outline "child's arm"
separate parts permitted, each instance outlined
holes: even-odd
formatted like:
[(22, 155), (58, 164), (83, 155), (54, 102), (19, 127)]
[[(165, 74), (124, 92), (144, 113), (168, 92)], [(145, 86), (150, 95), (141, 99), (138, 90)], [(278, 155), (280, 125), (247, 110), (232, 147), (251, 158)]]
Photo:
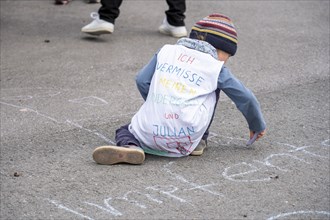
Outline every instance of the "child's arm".
[(157, 54), (155, 54), (149, 62), (149, 63), (142, 68), (139, 72), (136, 77), (136, 82), (138, 89), (144, 100), (146, 100), (147, 96), (148, 96), (149, 88), (156, 66), (157, 60)]
[(258, 101), (252, 92), (247, 88), (235, 77), (234, 77), (226, 67), (223, 67), (220, 74), (218, 82), (218, 88), (225, 92), (226, 95), (234, 102), (237, 107), (242, 113), (247, 121), (249, 128), (252, 133), (252, 137), (256, 133), (261, 133), (261, 135), (256, 138), (260, 138), (264, 133), (266, 126), (261, 110), (260, 106)]

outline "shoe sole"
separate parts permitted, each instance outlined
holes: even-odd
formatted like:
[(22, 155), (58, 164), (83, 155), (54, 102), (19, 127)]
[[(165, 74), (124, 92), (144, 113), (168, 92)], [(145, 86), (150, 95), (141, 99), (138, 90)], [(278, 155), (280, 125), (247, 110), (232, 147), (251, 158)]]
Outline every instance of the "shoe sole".
[(203, 154), (204, 150), (203, 148), (203, 150), (195, 151), (194, 151), (189, 155), (194, 156), (199, 156)]
[(145, 155), (143, 151), (141, 150), (129, 148), (114, 146), (102, 146), (97, 148), (96, 148), (93, 153), (93, 158), (96, 163), (106, 165), (110, 165), (120, 163), (138, 164), (142, 164), (143, 163), (145, 159)]
[(81, 30), (82, 32), (87, 34), (94, 35), (110, 34), (112, 34), (113, 30), (112, 30), (97, 29), (93, 30), (88, 30), (90, 31), (85, 30)]
[(207, 146), (205, 144), (202, 148), (198, 149), (195, 149), (193, 152), (192, 151), (190, 155), (193, 156), (200, 156), (204, 153), (204, 149), (205, 150)]

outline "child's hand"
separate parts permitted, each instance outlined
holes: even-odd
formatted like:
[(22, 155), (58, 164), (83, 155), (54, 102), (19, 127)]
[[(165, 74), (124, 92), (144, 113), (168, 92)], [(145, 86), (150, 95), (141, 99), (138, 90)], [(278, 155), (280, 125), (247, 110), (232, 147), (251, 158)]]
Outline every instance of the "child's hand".
[[(266, 131), (265, 130), (261, 132), (258, 134), (256, 141), (257, 140), (265, 135)], [(254, 131), (250, 131), (250, 139), (254, 136), (255, 132)]]

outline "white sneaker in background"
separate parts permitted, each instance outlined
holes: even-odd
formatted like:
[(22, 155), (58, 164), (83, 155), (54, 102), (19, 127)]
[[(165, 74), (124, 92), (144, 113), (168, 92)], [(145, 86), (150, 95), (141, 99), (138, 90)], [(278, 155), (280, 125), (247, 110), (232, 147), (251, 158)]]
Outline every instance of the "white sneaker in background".
[(109, 34), (113, 33), (114, 29), (114, 24), (111, 23), (103, 20), (99, 18), (99, 14), (95, 12), (93, 12), (92, 11), (91, 16), (94, 20), (89, 24), (85, 26), (81, 29), (82, 32), (93, 35)]
[(185, 26), (173, 26), (168, 23), (166, 18), (165, 18), (159, 28), (159, 32), (163, 34), (170, 35), (174, 37), (180, 38), (181, 37), (186, 37), (187, 35), (187, 30)]

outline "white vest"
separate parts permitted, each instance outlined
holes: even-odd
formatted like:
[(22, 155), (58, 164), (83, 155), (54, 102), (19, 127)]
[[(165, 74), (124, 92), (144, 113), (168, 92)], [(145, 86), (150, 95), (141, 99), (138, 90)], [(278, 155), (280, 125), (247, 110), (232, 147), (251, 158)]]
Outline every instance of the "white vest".
[(150, 86), (148, 96), (145, 102), (133, 117), (129, 129), (132, 134), (140, 141), (142, 147), (146, 153), (154, 154), (163, 156), (178, 157), (189, 155), (196, 147), (200, 141), (210, 122), (213, 113), (216, 100), (215, 93), (217, 86), (218, 79), (223, 63), (221, 61), (214, 59), (211, 55), (179, 45), (165, 45), (160, 51), (157, 56), (157, 65)]

